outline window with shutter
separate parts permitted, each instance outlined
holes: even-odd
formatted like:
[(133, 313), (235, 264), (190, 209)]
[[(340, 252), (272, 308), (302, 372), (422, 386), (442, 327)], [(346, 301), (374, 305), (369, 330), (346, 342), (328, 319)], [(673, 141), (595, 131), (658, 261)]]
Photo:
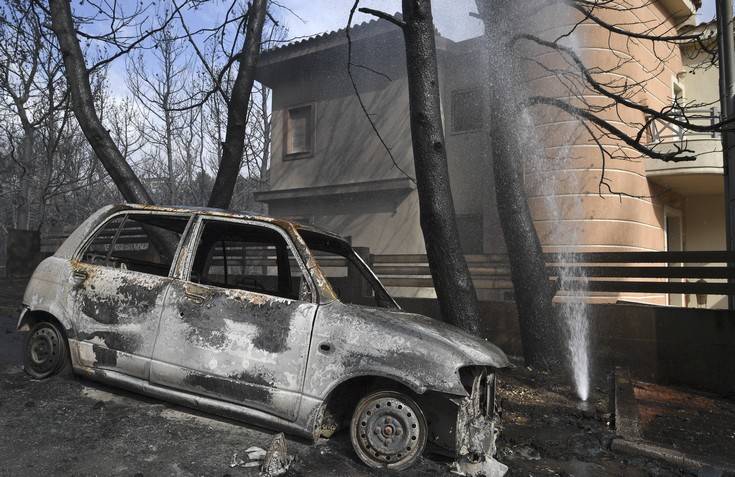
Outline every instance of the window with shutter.
[(313, 153), (314, 122), (313, 105), (306, 105), (288, 109), (286, 114), (285, 135), (285, 145), (286, 157), (290, 159), (309, 156)]

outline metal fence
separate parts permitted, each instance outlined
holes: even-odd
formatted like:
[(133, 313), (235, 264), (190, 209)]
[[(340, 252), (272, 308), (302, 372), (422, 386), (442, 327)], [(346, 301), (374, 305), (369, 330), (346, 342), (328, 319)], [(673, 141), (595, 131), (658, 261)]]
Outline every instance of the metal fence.
[[(677, 142), (681, 144), (685, 142), (688, 138), (701, 137), (718, 138), (720, 133), (716, 131), (702, 132), (692, 131), (670, 123), (669, 122), (655, 119), (651, 121), (648, 127), (648, 132), (651, 143), (666, 143)], [(713, 107), (705, 109), (687, 109), (671, 114), (677, 119), (681, 121), (687, 121), (693, 124), (701, 126), (704, 125), (713, 126), (721, 121), (721, 117), (719, 109)]]
[(735, 279), (735, 253), (724, 251), (685, 251), (683, 252), (603, 252), (571, 254), (546, 254), (547, 268), (550, 277), (561, 290), (575, 286), (575, 281), (585, 280), (587, 290), (594, 292), (612, 292), (723, 295), (735, 294), (735, 283), (728, 283), (728, 279)]
[[(569, 290), (580, 286), (580, 281), (584, 282), (583, 288), (590, 292), (722, 295), (735, 294), (735, 284), (727, 281), (735, 279), (735, 253), (723, 251), (703, 251), (699, 252), (607, 252), (564, 254), (545, 254), (546, 270), (557, 291)], [(370, 255), (373, 269), (387, 287), (434, 287), (426, 255)], [(468, 255), (466, 258), (476, 289), (498, 288), (511, 288), (510, 269), (506, 257), (499, 255)]]
[[(426, 254), (397, 254), (395, 255), (370, 255), (370, 263), (374, 271), (381, 279), (384, 285), (389, 287), (434, 288)], [(475, 287), (479, 289), (512, 289), (512, 284), (510, 280), (510, 269), (506, 255), (469, 255), (465, 256)]]
[[(546, 272), (558, 292), (579, 287), (579, 282), (584, 281), (584, 289), (590, 292), (722, 295), (735, 295), (735, 253), (724, 251), (686, 251), (682, 252), (630, 252), (550, 253), (544, 255), (547, 265)], [(385, 286), (396, 288), (434, 288), (426, 254), (370, 254), (367, 249), (361, 249), (360, 254), (365, 257)], [(475, 287), (480, 290), (512, 290), (511, 271), (507, 256), (500, 254), (474, 254), (465, 256)], [(42, 255), (50, 255), (63, 240), (63, 235), (45, 236), (41, 242)], [(275, 266), (274, 256), (264, 251), (261, 258), (250, 257), (250, 265)], [(337, 257), (318, 257), (325, 268), (345, 267), (347, 262)], [(244, 256), (240, 250), (228, 247), (228, 255), (234, 264)]]

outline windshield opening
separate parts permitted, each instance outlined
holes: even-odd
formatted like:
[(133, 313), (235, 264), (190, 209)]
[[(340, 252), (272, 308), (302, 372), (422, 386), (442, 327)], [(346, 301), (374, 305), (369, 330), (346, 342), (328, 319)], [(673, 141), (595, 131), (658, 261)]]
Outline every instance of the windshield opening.
[(306, 243), (319, 267), (340, 300), (344, 303), (394, 309), (398, 309), (397, 305), (363, 261), (347, 242), (321, 233), (301, 229), (299, 232)]

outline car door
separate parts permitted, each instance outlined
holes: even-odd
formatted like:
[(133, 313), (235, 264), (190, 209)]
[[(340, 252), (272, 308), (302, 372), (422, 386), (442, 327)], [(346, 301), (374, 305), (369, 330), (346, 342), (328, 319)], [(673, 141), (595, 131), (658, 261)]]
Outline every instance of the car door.
[(171, 280), (170, 271), (180, 240), (191, 216), (147, 212), (129, 212), (113, 216), (93, 234), (92, 238), (83, 246), (72, 266), (72, 274), (75, 308), (76, 348), (79, 364), (86, 367), (110, 370), (147, 380), (149, 376), (149, 366), (166, 291)]
[(151, 364), (151, 382), (251, 407), (290, 420), (295, 419), (300, 401), (312, 327), (317, 306), (312, 298), (313, 285), (288, 235), (279, 227), (263, 222), (205, 218), (200, 221), (190, 244), (186, 246), (190, 253), (185, 265), (181, 266), (182, 276), (171, 283)]

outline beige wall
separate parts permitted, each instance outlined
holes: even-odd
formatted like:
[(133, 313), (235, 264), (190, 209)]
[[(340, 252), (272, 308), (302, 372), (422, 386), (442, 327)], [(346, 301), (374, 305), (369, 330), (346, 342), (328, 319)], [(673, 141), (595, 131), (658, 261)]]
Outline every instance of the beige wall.
[[(505, 253), (505, 247), (495, 203), (494, 182), (488, 132), (488, 111), (483, 110), (484, 122), (477, 131), (453, 132), (452, 123), (453, 119), (452, 98), (454, 93), (460, 91), (475, 90), (483, 92), (489, 75), (486, 56), (477, 49), (480, 42), (470, 40), (464, 43), (453, 45), (439, 56), (439, 67), (445, 137), (450, 175), (456, 210), (458, 214), (480, 216), (482, 221), (482, 252), (487, 253)], [(483, 101), (482, 94), (477, 101)]]
[[(657, 174), (656, 181), (681, 191), (685, 196), (682, 201), (684, 233), (684, 250), (691, 251), (725, 250), (725, 210), (723, 190), (723, 166), (721, 142), (719, 135), (713, 138), (709, 135), (690, 135), (688, 139), (687, 147), (697, 154), (697, 161), (665, 166), (650, 163), (646, 166), (650, 174)], [(719, 71), (717, 65), (712, 63), (712, 56), (703, 50), (698, 42), (683, 48), (683, 69), (678, 78), (679, 83), (683, 88), (685, 103), (689, 106), (700, 110), (714, 108), (719, 112)], [(727, 308), (727, 298), (722, 296), (707, 296), (707, 308)], [(697, 306), (696, 295), (686, 295), (684, 299), (685, 305), (691, 307)], [(706, 30), (708, 26), (701, 26), (697, 31)]]
[(483, 70), (474, 61), (475, 69), (470, 66), (476, 58), (474, 54), (440, 59), (440, 83), (442, 87), (442, 105), (448, 162), (455, 200), (455, 208), (459, 214), (482, 214), (483, 204), (476, 192), (481, 190), (485, 186), (486, 172), (489, 167), (489, 147), (486, 130), (482, 124), (483, 129), (464, 132), (454, 132), (451, 127), (452, 115), (451, 99), (453, 92), (458, 91), (482, 88), (487, 76), (483, 74)]
[[(685, 98), (701, 103), (711, 104), (719, 109), (719, 70), (716, 64), (712, 64), (712, 59), (710, 54), (702, 50), (698, 44), (693, 44), (685, 48), (685, 52), (683, 59), (685, 68), (679, 76), (679, 82), (684, 88)], [(717, 45), (712, 45), (714, 49)]]
[[(560, 110), (537, 108), (534, 112), (535, 128), (547, 158), (537, 164), (524, 164), (524, 181), (540, 239), (547, 251), (657, 251), (666, 250), (665, 207), (681, 208), (684, 216), (686, 250), (713, 234), (712, 222), (690, 217), (701, 198), (682, 199), (649, 180), (645, 159), (620, 141), (605, 137), (601, 141), (606, 148), (628, 154), (626, 159), (606, 159), (605, 176), (612, 191), (599, 185), (603, 167), (600, 151), (579, 122)], [(279, 78), (273, 93), (273, 135), (271, 181), (273, 190), (329, 186), (402, 177), (368, 125), (344, 72), (345, 48), (334, 48), (306, 56), (291, 63), (288, 70), (272, 76)], [(450, 129), (452, 91), (483, 86), (489, 73), (482, 54), (472, 53), (472, 41), (454, 45), (440, 42), (440, 78), (450, 174), (457, 214), (483, 216), (483, 251), (496, 254), (505, 250), (495, 204), (491, 163), (486, 133), (478, 131), (455, 134)], [(416, 191), (386, 195), (357, 194), (348, 198), (319, 197), (271, 203), (271, 214), (302, 217), (353, 239), (353, 245), (370, 247), (373, 253), (424, 253)], [(599, 75), (598, 79), (619, 85), (647, 80), (645, 86), (630, 99), (660, 109), (672, 103), (672, 81), (683, 72), (682, 56), (677, 47), (612, 36), (598, 26), (584, 22), (566, 42), (575, 47), (587, 65), (616, 71)], [(387, 36), (366, 50), (356, 43), (354, 61), (390, 74), (389, 80), (356, 68), (357, 83), (367, 107), (401, 167), (413, 175), (405, 64), (400, 36)], [(290, 161), (283, 159), (283, 114), (287, 108), (308, 103), (317, 108), (314, 157)], [(639, 8), (617, 13), (597, 12), (613, 24), (659, 26), (653, 33), (669, 32), (673, 26), (668, 12), (646, 0), (629, 0)], [(570, 94), (559, 80), (538, 64), (528, 63), (526, 71), (530, 91), (568, 99)], [(575, 13), (560, 15), (541, 9), (536, 27), (541, 35), (549, 39), (569, 30), (579, 18)], [(609, 107), (598, 114), (633, 136), (638, 131), (625, 124), (644, 122), (642, 113), (630, 109)], [(702, 84), (712, 82), (711, 74), (680, 77), (687, 96), (694, 91), (706, 101), (716, 89)], [(666, 304), (667, 296), (593, 294), (592, 302), (624, 300)], [(526, 46), (526, 54), (549, 68), (565, 67), (556, 52)], [(582, 100), (600, 106), (613, 104), (593, 90), (582, 90)], [(713, 221), (717, 212), (709, 209)], [(374, 55), (375, 48), (384, 54)]]
[[(393, 162), (369, 124), (352, 88), (345, 70), (346, 48), (333, 48), (323, 52), (316, 52), (292, 63), (277, 76), (279, 82), (270, 85), (273, 89), (273, 133), (271, 176), (271, 191), (341, 185), (405, 177)], [(269, 213), (305, 219), (352, 239), (354, 245), (369, 247), (373, 253), (425, 253), (419, 219), (418, 195), (414, 190), (406, 193), (319, 197), (271, 202)], [(387, 74), (390, 80), (356, 67), (353, 71), (364, 103), (399, 167), (414, 177), (405, 64), (401, 36), (387, 35), (376, 45), (373, 38), (368, 51), (359, 42), (354, 45), (354, 62)], [(494, 199), (487, 187), (487, 135), (480, 131), (459, 134), (447, 133), (446, 142), (451, 183), (457, 215), (481, 216), (488, 210), (494, 210)], [(314, 153), (310, 157), (292, 160), (284, 158), (283, 143), (285, 113), (289, 108), (310, 103), (315, 109)], [(472, 69), (468, 59), (448, 57), (443, 50), (440, 54), (441, 84), (443, 88), (443, 113), (449, 121), (452, 107), (447, 101), (453, 90), (477, 86), (484, 79), (482, 72)], [(384, 53), (375, 55), (377, 49)]]
[[(637, 152), (617, 139), (602, 138), (601, 142), (607, 149), (627, 158), (605, 160), (605, 176), (612, 191), (600, 184), (604, 164), (599, 149), (582, 125), (572, 116), (552, 108), (536, 108), (535, 113), (537, 131), (543, 142), (548, 160), (538, 168), (525, 171), (529, 200), (541, 240), (547, 251), (559, 251), (573, 249), (579, 251), (660, 251), (666, 249), (664, 211), (669, 198), (660, 195), (660, 190), (648, 180), (644, 163)], [(607, 72), (594, 76), (601, 82), (619, 86), (645, 81), (645, 87), (631, 96), (632, 100), (659, 109), (672, 102), (672, 81), (682, 69), (681, 56), (677, 46), (656, 45), (656, 51), (650, 41), (633, 40), (609, 33), (590, 21), (578, 27), (565, 44), (575, 49), (587, 67), (597, 67)], [(529, 62), (527, 73), (531, 91), (563, 98), (578, 106), (584, 102), (604, 108), (597, 114), (633, 137), (638, 132), (628, 124), (644, 122), (643, 113), (627, 108), (614, 108), (614, 103), (588, 87), (573, 91), (548, 70)], [(651, 4), (645, 0), (632, 0), (630, 4), (637, 8), (614, 12), (600, 10), (595, 12), (610, 23), (635, 29), (637, 25), (661, 25), (655, 32), (662, 33), (673, 27), (668, 14), (655, 3)], [(551, 39), (566, 31), (582, 18), (577, 14), (548, 13), (542, 10), (536, 26), (543, 37)], [(540, 47), (527, 47), (527, 54), (547, 68), (562, 68), (573, 71), (557, 53)], [(667, 297), (660, 295), (627, 294), (615, 296), (596, 296), (595, 301), (612, 301), (619, 299), (665, 304)], [(667, 58), (662, 68), (661, 58)], [(619, 196), (615, 192), (634, 197)]]
[[(726, 246), (725, 239), (724, 198), (722, 194), (716, 195), (689, 196), (685, 201), (684, 216), (684, 236), (685, 250), (696, 251), (725, 250)], [(707, 308), (727, 308), (727, 297), (718, 296), (707, 296)], [(696, 297), (691, 294), (688, 298), (688, 306), (696, 306)]]
[[(708, 116), (692, 119), (696, 124), (709, 125), (711, 120), (709, 116), (714, 113), (715, 117), (719, 112), (719, 73), (717, 65), (713, 63), (713, 56), (703, 49), (698, 41), (684, 46), (682, 58), (684, 64), (678, 76), (678, 84), (682, 88), (685, 107), (696, 110), (689, 116)], [(697, 156), (695, 161), (665, 163), (649, 159), (646, 163), (646, 169), (653, 180), (666, 186), (678, 189), (683, 193), (691, 193), (686, 186), (680, 187), (671, 176), (682, 175), (697, 175), (708, 174), (722, 176), (723, 168), (721, 140), (719, 135), (688, 133), (686, 137), (686, 147)], [(669, 144), (664, 144), (658, 149), (670, 151), (681, 144), (669, 138)], [(694, 30), (694, 34), (699, 34), (703, 30), (705, 39), (709, 34), (710, 27), (705, 25)], [(708, 40), (706, 48), (716, 49), (716, 45)], [(669, 129), (664, 133), (673, 134)], [(707, 191), (697, 191), (697, 193), (707, 193)]]
[[(271, 176), (271, 190), (280, 191), (371, 182), (405, 177), (393, 162), (366, 119), (352, 88), (345, 70), (346, 52), (345, 48), (333, 48), (323, 52), (318, 52), (290, 62), (275, 74), (277, 82), (268, 85), (273, 88), (273, 133)], [(353, 245), (370, 248), (372, 253), (424, 253), (418, 210), (418, 198), (415, 190), (386, 193), (372, 193), (368, 190), (359, 193), (334, 196), (317, 195), (270, 202), (269, 213), (279, 216), (294, 217), (351, 238)], [(372, 67), (387, 74), (390, 80), (357, 68), (354, 73), (365, 104), (400, 168), (414, 177), (408, 110), (408, 96), (405, 84), (405, 67), (397, 49), (382, 62), (357, 44), (355, 48), (355, 62)], [(315, 129), (313, 154), (308, 157), (290, 160), (284, 157), (284, 117), (288, 108), (310, 103), (315, 109)], [(387, 40), (395, 41), (395, 35)]]
[[(310, 90), (309, 85), (329, 82), (329, 78), (318, 77), (310, 81), (295, 81), (274, 91), (273, 100), (273, 136), (271, 178), (271, 188), (275, 190), (341, 184), (402, 177), (400, 171), (395, 168), (385, 149), (371, 129), (354, 95), (342, 95), (320, 94)], [(364, 92), (362, 96), (368, 109), (375, 112), (373, 118), (401, 168), (413, 175), (413, 171), (410, 135), (405, 134), (409, 127), (407, 90), (400, 81), (385, 81), (381, 88)], [(315, 109), (315, 139), (313, 156), (301, 159), (289, 160), (283, 157), (283, 143), (284, 110), (303, 104), (312, 104)]]

